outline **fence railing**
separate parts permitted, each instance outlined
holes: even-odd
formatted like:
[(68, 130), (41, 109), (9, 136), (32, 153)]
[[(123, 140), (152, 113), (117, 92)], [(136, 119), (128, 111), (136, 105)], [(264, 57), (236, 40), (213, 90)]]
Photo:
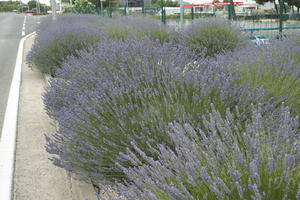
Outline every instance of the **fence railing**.
[[(183, 9), (183, 14), (184, 24), (188, 24), (193, 22), (193, 20), (201, 18), (210, 17), (227, 18), (232, 19), (238, 23), (243, 31), (248, 32), (255, 34), (257, 33), (262, 34), (269, 36), (280, 35), (287, 31), (295, 30), (300, 31), (300, 13), (295, 13), (285, 14), (281, 8), (279, 13), (263, 14), (259, 14), (252, 12), (236, 12), (234, 18), (228, 5), (224, 7), (220, 8), (210, 7), (212, 8), (194, 7), (188, 7)], [(164, 23), (175, 25), (179, 25), (180, 13), (180, 7), (164, 7), (160, 8), (146, 7), (118, 7), (98, 8), (100, 7), (92, 8), (76, 8), (72, 7), (65, 10), (65, 12), (90, 13), (109, 17), (124, 16), (135, 16), (140, 15), (147, 16), (151, 16), (162, 21)]]

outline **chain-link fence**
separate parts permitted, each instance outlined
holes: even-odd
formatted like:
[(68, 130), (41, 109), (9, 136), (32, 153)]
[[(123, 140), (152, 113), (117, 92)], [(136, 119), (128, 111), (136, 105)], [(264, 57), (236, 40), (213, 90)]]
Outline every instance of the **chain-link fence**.
[[(184, 20), (180, 20), (180, 7), (164, 7), (156, 8), (147, 6), (147, 7), (139, 6), (141, 7), (127, 7), (126, 4), (122, 7), (112, 7), (100, 8), (99, 6), (79, 9), (75, 7), (65, 10), (65, 12), (90, 13), (109, 17), (126, 16), (150, 16), (162, 21), (164, 23), (181, 27), (187, 24), (193, 23), (193, 20), (208, 17), (228, 18), (234, 20), (237, 25), (241, 27), (242, 30), (251, 34), (257, 34), (264, 35), (268, 37), (280, 37), (297, 31), (300, 32), (300, 14), (298, 13), (284, 13), (283, 6), (283, 0), (280, 0), (281, 4), (280, 4), (278, 12), (273, 11), (273, 13), (265, 14), (257, 12), (257, 9), (236, 6), (233, 14), (231, 5), (224, 6), (217, 6), (213, 4), (211, 6), (207, 6), (188, 5), (183, 7), (182, 18)], [(288, 12), (290, 11), (284, 9)]]

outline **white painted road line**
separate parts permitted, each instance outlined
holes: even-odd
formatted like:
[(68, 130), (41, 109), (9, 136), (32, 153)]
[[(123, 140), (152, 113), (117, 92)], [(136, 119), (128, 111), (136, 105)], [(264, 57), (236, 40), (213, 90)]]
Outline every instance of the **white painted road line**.
[(8, 97), (6, 110), (4, 118), (0, 143), (0, 200), (11, 200), (12, 196), (12, 192), (13, 176), (15, 155), (16, 139), (17, 124), (18, 108), (21, 77), (21, 70), (23, 58), (24, 41), (29, 37), (34, 34), (34, 32), (22, 38), (19, 44), (16, 62), (13, 76), (10, 88), (9, 96)]
[(25, 31), (26, 21), (26, 17), (25, 15), (24, 20), (22, 28), (22, 36), (25, 36)]

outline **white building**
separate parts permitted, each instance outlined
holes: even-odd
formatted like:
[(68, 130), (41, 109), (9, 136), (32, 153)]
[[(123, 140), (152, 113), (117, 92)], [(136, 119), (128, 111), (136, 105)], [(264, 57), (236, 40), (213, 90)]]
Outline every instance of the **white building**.
[[(235, 9), (236, 13), (249, 13), (250, 15), (251, 10), (256, 9), (258, 8), (258, 4), (254, 1), (256, 0), (234, 0), (232, 1), (242, 3), (242, 5), (236, 6)], [(218, 8), (214, 6), (205, 6), (201, 8), (202, 12), (207, 13), (214, 13), (217, 15), (224, 15), (225, 9), (222, 9), (222, 6), (218, 7)], [(185, 2), (189, 4), (199, 5), (204, 4), (209, 4), (213, 2), (215, 0), (186, 0)], [(223, 2), (223, 0), (218, 0), (221, 2)]]
[[(211, 3), (214, 1), (212, 0), (187, 0), (184, 2), (187, 2), (191, 4), (198, 4)], [(255, 3), (255, 4), (257, 3), (253, 0), (234, 0), (234, 2), (242, 2), (246, 4), (251, 4)], [(223, 2), (223, 0), (218, 0), (221, 2)]]
[[(234, 2), (241, 2), (245, 5), (239, 6), (239, 7), (244, 9), (245, 8), (250, 8), (255, 9), (253, 8), (264, 10), (275, 10), (275, 7), (273, 2), (268, 2), (263, 5), (260, 5), (255, 2), (255, 0), (234, 0)], [(211, 3), (214, 1), (212, 0), (183, 0), (186, 2), (190, 4), (200, 4)], [(275, 1), (277, 5), (279, 4), (278, 0), (275, 0)], [(223, 0), (218, 0), (221, 2), (223, 2)], [(237, 10), (241, 10), (238, 8), (237, 8)]]

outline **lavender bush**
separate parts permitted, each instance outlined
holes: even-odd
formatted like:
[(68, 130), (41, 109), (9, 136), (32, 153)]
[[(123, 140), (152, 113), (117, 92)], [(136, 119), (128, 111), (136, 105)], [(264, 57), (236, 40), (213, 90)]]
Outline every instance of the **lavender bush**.
[(58, 17), (57, 21), (52, 22), (51, 18), (47, 18), (43, 20), (37, 32), (37, 36), (35, 42), (27, 59), (27, 60), (32, 66), (36, 66), (41, 72), (50, 74), (54, 75), (56, 69), (60, 67), (63, 61), (69, 56), (78, 56), (77, 50), (85, 49), (90, 46), (103, 39), (105, 36), (104, 32), (97, 28), (96, 24), (100, 18), (96, 16), (89, 15), (85, 16), (81, 15), (63, 15)]
[(203, 19), (195, 21), (189, 26), (186, 29), (183, 33), (183, 37), (186, 44), (199, 54), (205, 56), (212, 56), (229, 51), (234, 51), (242, 48), (246, 46), (248, 42), (248, 40), (242, 33), (239, 28), (227, 20), (223, 19), (211, 18)]
[(252, 47), (231, 53), (227, 53), (226, 55), (219, 59), (219, 61), (232, 70), (236, 72), (239, 77), (238, 85), (243, 85), (250, 86), (253, 88), (263, 87), (266, 93), (266, 96), (278, 99), (278, 103), (284, 101), (292, 110), (297, 115), (300, 111), (300, 77), (300, 71), (299, 67), (300, 63), (300, 46), (297, 46), (289, 41), (272, 41), (272, 46)]
[[(143, 151), (136, 143), (132, 142), (133, 151), (128, 148), (126, 154), (121, 153), (120, 158), (132, 163), (133, 167), (127, 168), (117, 163), (129, 180), (125, 183), (117, 183), (117, 194), (125, 199), (170, 200), (170, 199), (193, 200), (217, 199), (240, 200), (278, 200), (285, 199), (300, 200), (300, 150), (299, 119), (291, 116), (288, 108), (283, 106), (278, 110), (274, 110), (273, 115), (263, 116), (260, 106), (253, 106), (252, 117), (245, 122), (240, 120), (238, 111), (234, 112), (227, 111), (225, 117), (213, 107), (211, 112), (200, 119), (202, 123), (197, 126), (188, 123), (182, 124), (175, 122), (169, 124), (169, 137), (176, 147), (170, 148), (164, 144), (154, 145), (149, 145), (152, 156)], [(105, 194), (97, 195), (99, 199), (104, 200), (103, 196), (106, 196), (105, 200), (117, 200), (116, 195), (111, 195), (105, 186), (101, 186)]]
[(137, 17), (139, 16), (131, 17), (127, 17), (121, 16), (123, 17), (119, 17), (111, 19), (107, 19), (100, 23), (100, 27), (106, 31), (108, 37), (118, 39), (123, 39), (127, 38), (134, 39), (141, 39), (146, 37), (152, 40), (158, 40), (162, 43), (168, 41), (170, 41), (175, 33), (174, 29), (169, 26), (163, 24), (159, 21), (148, 17)]
[(264, 96), (262, 89), (252, 93), (244, 88), (236, 88), (232, 83), (235, 77), (219, 64), (205, 60), (195, 62), (191, 52), (187, 48), (169, 43), (162, 44), (158, 41), (152, 41), (148, 39), (142, 40), (111, 40), (100, 42), (96, 47), (80, 52), (80, 59), (72, 56), (57, 72), (58, 79), (52, 80), (44, 96), (44, 101), (47, 113), (58, 121), (59, 129), (52, 137), (47, 137), (47, 151), (55, 156), (52, 159), (53, 163), (70, 171), (78, 174), (87, 181), (98, 182), (102, 180), (120, 180), (125, 176), (115, 165), (114, 161), (118, 156), (119, 152), (124, 152), (126, 148), (130, 146), (130, 141), (134, 140), (143, 151), (147, 151), (147, 143), (153, 144), (164, 143), (168, 146), (173, 146), (167, 134), (167, 122), (175, 120), (180, 123), (188, 123), (197, 124), (199, 120), (199, 114), (204, 113), (210, 108), (210, 103), (214, 103), (217, 109), (224, 114), (227, 107), (232, 108), (236, 105), (240, 105), (242, 109), (241, 119), (246, 117), (250, 102), (260, 102)]
[(300, 46), (300, 35), (297, 31), (296, 33), (291, 33), (287, 35), (287, 40), (289, 40), (292, 44), (296, 46)]

